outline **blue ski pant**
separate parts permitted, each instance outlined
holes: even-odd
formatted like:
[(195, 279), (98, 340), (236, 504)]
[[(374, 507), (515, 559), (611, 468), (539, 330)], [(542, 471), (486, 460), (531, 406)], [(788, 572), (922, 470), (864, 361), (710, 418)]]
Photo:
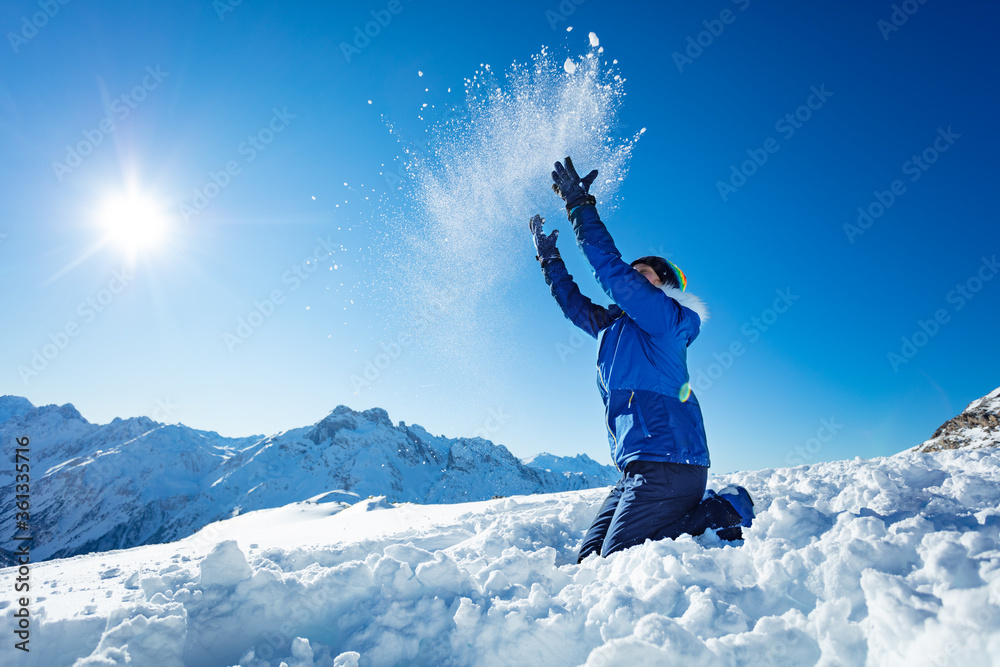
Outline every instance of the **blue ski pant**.
[(708, 468), (703, 466), (651, 461), (633, 461), (626, 466), (622, 477), (606, 498), (585, 537), (578, 556), (578, 562), (595, 552), (602, 556), (642, 543), (647, 539), (675, 538), (682, 534), (701, 535), (707, 528), (722, 528), (737, 524), (741, 519), (726, 501), (718, 498), (711, 498), (702, 503), (707, 482)]

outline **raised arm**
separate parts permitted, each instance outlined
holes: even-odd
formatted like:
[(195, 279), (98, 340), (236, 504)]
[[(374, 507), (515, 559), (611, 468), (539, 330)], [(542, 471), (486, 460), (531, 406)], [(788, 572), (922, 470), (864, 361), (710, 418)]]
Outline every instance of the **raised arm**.
[(661, 335), (673, 328), (683, 325), (685, 318), (679, 304), (654, 285), (623, 260), (610, 234), (597, 213), (594, 198), (589, 189), (597, 174), (596, 170), (580, 179), (571, 160), (567, 157), (564, 165), (556, 161), (552, 188), (565, 200), (569, 218), (572, 224), (578, 245), (592, 267), (596, 278), (610, 298), (630, 316), (643, 330), (652, 335)]
[(542, 231), (544, 221), (539, 215), (535, 215), (529, 224), (535, 241), (537, 255), (536, 259), (540, 262), (546, 282), (549, 286), (552, 294), (567, 318), (577, 326), (595, 338), (601, 330), (611, 322), (612, 318), (607, 309), (594, 303), (582, 294), (572, 277), (568, 272), (555, 244), (558, 234), (558, 229), (546, 236)]
[(571, 220), (578, 245), (593, 268), (595, 276), (604, 291), (645, 331), (653, 335), (664, 334), (670, 327), (682, 324), (683, 314), (679, 304), (658, 288), (622, 259), (610, 234), (601, 220), (594, 205), (587, 204), (575, 208), (571, 213)]

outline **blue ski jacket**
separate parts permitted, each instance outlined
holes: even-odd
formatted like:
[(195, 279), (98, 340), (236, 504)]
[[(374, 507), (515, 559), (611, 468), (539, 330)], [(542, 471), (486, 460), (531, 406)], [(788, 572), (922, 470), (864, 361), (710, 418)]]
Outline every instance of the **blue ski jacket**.
[(633, 460), (659, 461), (707, 466), (711, 465), (700, 405), (690, 387), (685, 350), (699, 334), (702, 319), (708, 315), (699, 298), (671, 287), (656, 287), (623, 260), (593, 204), (574, 208), (569, 215), (578, 244), (594, 271), (595, 277), (613, 302), (607, 309), (584, 297), (560, 258), (544, 260), (542, 267), (546, 281), (567, 319), (598, 340), (598, 386), (605, 405), (605, 418), (612, 458), (620, 471)]

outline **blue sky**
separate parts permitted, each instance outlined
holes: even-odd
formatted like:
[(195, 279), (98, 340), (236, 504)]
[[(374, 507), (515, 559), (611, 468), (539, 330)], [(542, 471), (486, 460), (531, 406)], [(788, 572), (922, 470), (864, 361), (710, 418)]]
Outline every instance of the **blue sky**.
[[(613, 136), (621, 141), (646, 127), (604, 217), (625, 257), (664, 253), (681, 266), (714, 315), (689, 351), (689, 366), (705, 415), (714, 469), (724, 471), (888, 454), (919, 443), (969, 402), (1000, 385), (995, 343), (1000, 284), (993, 259), (1000, 250), (996, 212), (996, 7), (965, 3), (776, 2), (612, 3), (599, 0), (524, 3), (271, 3), (246, 1), (234, 6), (218, 3), (5, 2), (0, 13), (5, 43), (0, 49), (0, 303), (4, 316), (0, 393), (25, 396), (35, 404), (72, 403), (94, 423), (142, 414), (230, 435), (266, 434), (315, 422), (337, 405), (386, 408), (391, 417), (451, 436), (484, 434), (522, 457), (543, 451), (610, 461), (594, 369), (597, 343), (577, 338), (547, 292), (525, 226), (540, 211), (564, 234), (559, 247), (586, 295), (607, 304), (576, 250), (554, 196), (529, 209), (503, 173), (478, 177), (468, 187), (488, 193), (483, 214), (448, 222), (464, 234), (484, 233), (472, 260), (416, 211), (411, 181), (385, 177), (406, 161), (403, 151), (461, 101), (463, 85), (486, 65), (499, 74), (547, 49), (554, 60), (584, 57), (591, 30), (600, 38), (601, 60), (625, 79)], [(159, 240), (134, 251), (107, 236), (108, 203), (128, 191), (166, 222)], [(459, 297), (421, 316), (416, 306), (442, 272), (481, 296)], [(401, 237), (434, 238), (431, 254)], [(351, 382), (377, 361), (370, 385)], [(249, 336), (231, 342), (255, 311)]]

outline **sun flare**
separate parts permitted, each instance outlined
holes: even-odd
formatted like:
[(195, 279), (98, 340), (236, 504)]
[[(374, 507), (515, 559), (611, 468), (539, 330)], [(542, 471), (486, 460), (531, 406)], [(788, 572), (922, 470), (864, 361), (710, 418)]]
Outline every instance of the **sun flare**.
[(111, 240), (130, 250), (135, 250), (154, 247), (164, 239), (168, 222), (161, 206), (151, 199), (138, 194), (131, 193), (109, 197), (101, 208), (99, 219), (101, 225), (106, 231)]

